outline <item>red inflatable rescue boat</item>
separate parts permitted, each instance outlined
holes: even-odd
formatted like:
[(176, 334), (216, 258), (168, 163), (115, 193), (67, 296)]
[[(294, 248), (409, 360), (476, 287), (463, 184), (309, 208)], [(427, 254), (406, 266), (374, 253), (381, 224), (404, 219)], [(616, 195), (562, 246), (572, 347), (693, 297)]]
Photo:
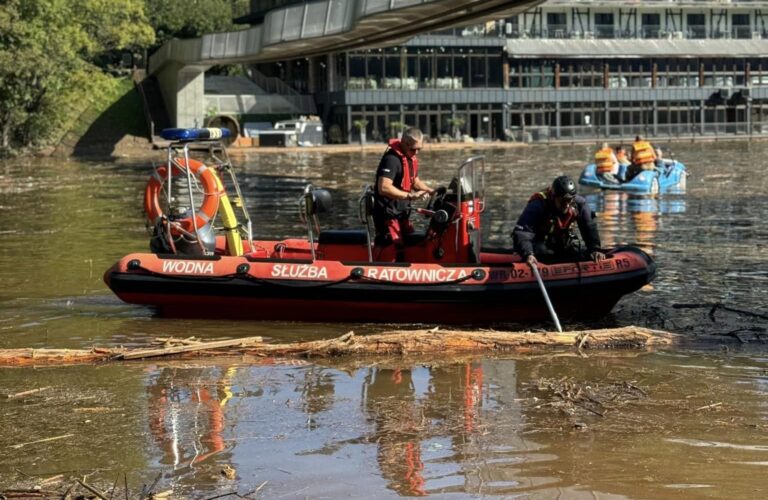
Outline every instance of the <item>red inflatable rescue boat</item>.
[[(392, 246), (379, 247), (373, 240), (370, 189), (360, 199), (361, 230), (319, 230), (317, 215), (327, 209), (331, 197), (327, 191), (307, 185), (300, 199), (300, 213), (307, 225), (307, 238), (276, 240), (254, 240), (247, 212), (242, 208), (242, 223), (238, 223), (226, 192), (235, 192), (235, 206), (245, 207), (226, 149), (219, 142), (206, 139), (211, 155), (205, 167), (189, 161), (190, 129), (182, 129), (184, 136), (165, 134), (173, 142), (169, 148), (170, 170), (164, 167), (151, 178), (147, 191), (145, 206), (166, 208), (152, 210), (154, 230), (151, 252), (126, 255), (104, 274), (105, 283), (125, 302), (154, 307), (163, 316), (266, 319), (273, 320), (482, 324), (538, 321), (550, 317), (533, 271), (512, 251), (482, 249), (480, 238), (481, 214), (484, 208), (484, 162), (481, 156), (464, 161), (448, 188), (438, 190), (421, 213), (430, 219), (426, 233), (411, 235), (399, 260)], [(607, 314), (621, 297), (649, 283), (655, 275), (655, 263), (643, 250), (628, 246), (607, 250), (607, 259), (599, 263), (589, 261), (540, 264), (539, 270), (554, 306), (561, 318), (596, 318)], [(223, 235), (197, 211), (209, 215), (212, 196), (217, 197)], [(180, 181), (186, 188), (190, 207), (181, 213), (174, 205), (184, 193), (173, 186)], [(205, 172), (215, 172), (219, 179), (229, 178), (228, 183), (195, 182)], [(217, 186), (214, 191), (209, 187), (196, 194), (194, 185)], [(206, 210), (195, 210), (195, 199), (203, 200)]]

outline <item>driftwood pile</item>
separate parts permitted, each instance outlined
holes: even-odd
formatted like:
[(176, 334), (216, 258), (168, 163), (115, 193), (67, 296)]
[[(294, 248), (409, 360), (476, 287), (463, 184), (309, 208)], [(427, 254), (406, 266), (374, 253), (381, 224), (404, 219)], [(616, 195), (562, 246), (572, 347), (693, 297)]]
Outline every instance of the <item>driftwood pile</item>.
[(641, 388), (627, 381), (613, 383), (585, 382), (580, 382), (572, 377), (564, 377), (560, 379), (539, 379), (536, 383), (538, 398), (545, 401), (533, 408), (537, 409), (547, 407), (558, 410), (566, 415), (575, 416), (581, 413), (590, 413), (602, 417), (609, 411), (631, 402), (646, 398), (648, 394)]
[(526, 352), (551, 347), (582, 349), (645, 349), (673, 344), (676, 335), (667, 332), (632, 326), (617, 328), (558, 333), (523, 332), (426, 330), (394, 331), (372, 335), (358, 336), (351, 332), (334, 339), (280, 344), (264, 343), (262, 337), (254, 337), (206, 342), (192, 340), (166, 339), (164, 347), (143, 349), (110, 348), (72, 349), (0, 349), (0, 366), (60, 365), (120, 361), (165, 357), (179, 358), (242, 355), (253, 356), (320, 358), (351, 356), (362, 356), (477, 353)]

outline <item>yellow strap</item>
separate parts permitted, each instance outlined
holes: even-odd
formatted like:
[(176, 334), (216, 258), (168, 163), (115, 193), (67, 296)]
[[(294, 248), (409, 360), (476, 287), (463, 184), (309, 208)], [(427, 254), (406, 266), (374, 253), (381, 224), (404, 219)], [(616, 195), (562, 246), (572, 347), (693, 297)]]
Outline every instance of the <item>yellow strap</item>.
[(239, 256), (243, 255), (243, 248), (242, 239), (238, 228), (238, 224), (236, 216), (228, 197), (224, 191), (224, 187), (218, 175), (214, 175), (217, 184), (217, 188), (221, 193), (219, 205), (219, 212), (225, 232), (227, 254), (233, 256)]
[(224, 407), (227, 403), (233, 396), (233, 393), (231, 389), (231, 379), (235, 376), (237, 369), (236, 367), (231, 367), (226, 370), (224, 379), (221, 381), (224, 383), (223, 390), (224, 397), (220, 401), (220, 406)]

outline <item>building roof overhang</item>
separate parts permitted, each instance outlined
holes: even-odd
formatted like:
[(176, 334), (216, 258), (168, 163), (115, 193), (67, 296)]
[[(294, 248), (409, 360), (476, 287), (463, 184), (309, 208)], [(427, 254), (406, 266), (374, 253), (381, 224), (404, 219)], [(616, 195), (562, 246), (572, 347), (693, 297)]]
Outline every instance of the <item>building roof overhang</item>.
[(384, 47), (401, 44), (421, 33), (486, 21), (516, 14), (542, 3), (543, 0), (402, 0), (390, 2), (365, 2), (361, 0), (320, 0), (292, 5), (271, 11), (265, 15), (263, 23), (244, 30), (206, 35), (200, 38), (169, 41), (150, 57), (149, 71), (153, 74), (168, 65), (188, 66), (192, 65), (205, 66), (223, 64), (268, 62), (313, 56), (362, 48)]
[(613, 40), (545, 39), (507, 39), (506, 52), (513, 58), (643, 58), (666, 57), (680, 58), (761, 57), (768, 53), (768, 40), (759, 39), (739, 40), (692, 40), (626, 39)]

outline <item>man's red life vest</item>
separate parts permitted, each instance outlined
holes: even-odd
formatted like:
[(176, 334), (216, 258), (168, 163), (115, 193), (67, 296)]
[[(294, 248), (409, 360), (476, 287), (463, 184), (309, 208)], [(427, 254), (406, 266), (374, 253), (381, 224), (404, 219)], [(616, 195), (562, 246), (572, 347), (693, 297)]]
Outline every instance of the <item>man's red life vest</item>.
[(551, 237), (558, 240), (562, 238), (568, 238), (570, 234), (570, 227), (576, 221), (578, 214), (574, 206), (569, 206), (565, 214), (558, 214), (553, 206), (554, 202), (552, 199), (551, 188), (548, 188), (546, 191), (534, 193), (529, 199), (529, 203), (535, 200), (543, 200), (545, 204), (549, 207), (550, 217), (548, 217), (543, 228), (546, 237)]
[(403, 174), (401, 186), (395, 186), (404, 191), (410, 192), (415, 179), (418, 175), (418, 158), (415, 156), (409, 159), (401, 149), (401, 141), (398, 139), (391, 139), (388, 143), (390, 150), (394, 152), (401, 161), (403, 169)]
[(598, 174), (613, 173), (615, 165), (613, 158), (613, 149), (609, 147), (600, 149), (595, 155), (596, 170)]

